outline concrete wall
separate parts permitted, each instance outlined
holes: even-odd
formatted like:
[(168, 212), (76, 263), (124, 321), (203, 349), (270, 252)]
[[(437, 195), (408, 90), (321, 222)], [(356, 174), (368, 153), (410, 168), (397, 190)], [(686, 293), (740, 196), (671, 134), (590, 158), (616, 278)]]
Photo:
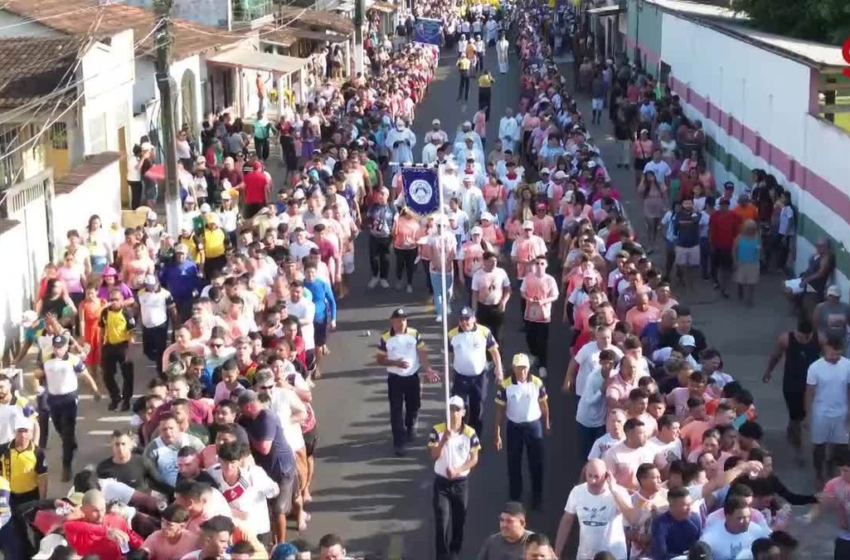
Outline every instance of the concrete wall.
[(740, 188), (751, 183), (751, 169), (761, 168), (775, 175), (781, 184), (789, 190), (800, 215), (798, 220), (797, 269), (804, 269), (818, 237), (830, 237), (837, 253), (839, 269), (835, 279), (847, 289), (850, 284), (850, 256), (845, 245), (850, 245), (850, 137), (838, 127), (810, 115), (811, 84), (819, 79), (817, 72), (798, 62), (763, 50), (727, 35), (670, 14), (664, 14), (661, 59), (671, 66), (671, 86), (680, 95), (689, 117), (701, 119), (710, 138), (708, 150), (717, 181), (733, 180)]
[[(0, 275), (0, 337), (0, 349), (4, 360), (13, 356), (21, 337), (20, 322), (23, 312), (31, 308), (38, 280), (41, 270), (33, 260), (31, 263), (27, 240), (27, 229), (23, 223), (10, 220), (0, 220), (5, 230), (0, 236), (0, 252), (3, 256), (5, 273)], [(43, 242), (46, 243), (46, 229), (45, 227)], [(41, 265), (46, 264), (46, 259)]]
[(62, 37), (63, 34), (37, 22), (29, 21), (27, 19), (7, 11), (0, 9), (0, 38), (19, 37)]
[[(173, 0), (173, 17), (197, 22), (204, 25), (227, 28), (229, 18), (230, 4), (229, 0)], [(153, 10), (154, 0), (126, 0), (126, 4)]]
[(121, 221), (121, 216), (120, 177), (119, 162), (116, 160), (90, 177), (80, 186), (69, 193), (59, 193), (55, 196), (53, 206), (55, 245), (57, 249), (56, 258), (61, 258), (62, 250), (67, 243), (66, 238), (67, 231), (74, 229), (82, 232), (87, 224), (90, 216), (98, 215), (106, 228), (113, 223)]
[(628, 0), (627, 11), (627, 23), (626, 48), (629, 59), (633, 58), (635, 45), (639, 45), (641, 50), (641, 64), (645, 70), (658, 77), (658, 66), (662, 45), (662, 30), (663, 12), (658, 7), (639, 0)]

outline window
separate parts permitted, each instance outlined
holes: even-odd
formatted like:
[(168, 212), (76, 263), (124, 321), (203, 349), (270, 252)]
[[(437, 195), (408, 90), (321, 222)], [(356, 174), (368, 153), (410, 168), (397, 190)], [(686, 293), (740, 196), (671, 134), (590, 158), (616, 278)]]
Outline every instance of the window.
[(86, 123), (89, 141), (87, 154), (98, 154), (107, 151), (106, 124), (105, 115), (101, 114), (91, 119)]
[(58, 122), (52, 125), (48, 134), (48, 140), (51, 144), (54, 150), (68, 150), (68, 146), (67, 127), (66, 123)]
[(233, 0), (232, 8), (234, 21), (241, 23), (249, 23), (253, 21), (264, 17), (272, 13), (273, 4), (272, 0)]
[(21, 151), (19, 150), (20, 142), (20, 128), (16, 125), (9, 125), (7, 126), (0, 126), (0, 189), (7, 189), (14, 185), (22, 165)]

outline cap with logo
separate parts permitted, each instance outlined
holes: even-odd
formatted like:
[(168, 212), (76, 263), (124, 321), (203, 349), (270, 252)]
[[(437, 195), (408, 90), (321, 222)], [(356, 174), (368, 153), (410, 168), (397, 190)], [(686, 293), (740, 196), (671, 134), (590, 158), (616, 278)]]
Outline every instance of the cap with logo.
[(391, 315), (391, 319), (407, 318), (406, 311), (402, 308), (398, 308), (393, 311)]
[(65, 347), (69, 342), (69, 338), (64, 335), (57, 335), (53, 337), (52, 342), (53, 347)]
[(454, 408), (462, 410), (466, 409), (465, 408), (465, 404), (463, 400), (460, 396), (455, 395), (450, 398), (448, 402), (450, 408)]
[(514, 356), (512, 363), (514, 367), (523, 367), (530, 368), (530, 360), (528, 355), (523, 353), (519, 353)]
[(465, 306), (460, 310), (459, 317), (462, 320), (467, 320), (474, 317), (474, 314), (471, 308)]

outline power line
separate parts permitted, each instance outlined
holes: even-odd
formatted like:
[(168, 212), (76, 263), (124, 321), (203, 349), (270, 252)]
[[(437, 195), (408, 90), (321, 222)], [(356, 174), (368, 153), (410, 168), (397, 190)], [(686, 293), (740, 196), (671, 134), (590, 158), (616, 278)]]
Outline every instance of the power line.
[(17, 22), (0, 27), (0, 31), (11, 29), (33, 23), (39, 23), (50, 20), (62, 18), (75, 14), (81, 13), (103, 8), (109, 5), (124, 5), (123, 2), (115, 2), (112, 4), (99, 5), (97, 4), (82, 8), (61, 13), (38, 17), (22, 15), (8, 8), (9, 5), (13, 4), (15, 0), (11, 0), (3, 6), (0, 6), (0, 10), (6, 11), (19, 17), (23, 18), (24, 21)]

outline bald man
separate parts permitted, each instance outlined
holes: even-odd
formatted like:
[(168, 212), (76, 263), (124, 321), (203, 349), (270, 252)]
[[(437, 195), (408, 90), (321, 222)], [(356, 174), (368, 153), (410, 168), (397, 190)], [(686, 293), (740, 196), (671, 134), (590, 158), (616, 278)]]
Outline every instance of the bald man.
[(630, 500), (628, 493), (624, 489), (609, 481), (610, 477), (605, 463), (599, 459), (591, 459), (584, 468), (586, 482), (575, 486), (570, 493), (558, 530), (555, 547), (555, 557), (560, 558), (569, 539), (576, 518), (580, 526), (577, 560), (591, 560), (599, 551), (610, 551), (617, 560), (627, 560), (626, 538), (624, 528), (624, 512), (631, 516), (632, 512), (627, 505)]

